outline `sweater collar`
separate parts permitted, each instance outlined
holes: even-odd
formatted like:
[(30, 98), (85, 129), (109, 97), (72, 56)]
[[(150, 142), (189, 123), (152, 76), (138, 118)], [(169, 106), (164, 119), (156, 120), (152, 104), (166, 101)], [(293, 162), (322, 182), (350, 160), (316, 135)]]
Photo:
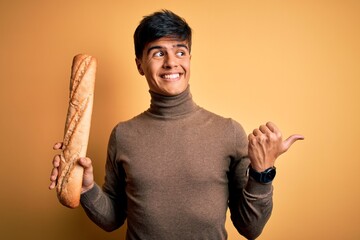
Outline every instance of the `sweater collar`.
[(190, 87), (188, 86), (185, 91), (184, 91), (178, 95), (174, 96), (167, 96), (161, 95), (151, 91), (149, 91), (151, 97), (151, 101), (150, 108), (146, 111), (152, 115), (163, 118), (172, 118), (182, 116), (192, 112), (198, 106), (194, 102), (191, 95), (190, 91)]

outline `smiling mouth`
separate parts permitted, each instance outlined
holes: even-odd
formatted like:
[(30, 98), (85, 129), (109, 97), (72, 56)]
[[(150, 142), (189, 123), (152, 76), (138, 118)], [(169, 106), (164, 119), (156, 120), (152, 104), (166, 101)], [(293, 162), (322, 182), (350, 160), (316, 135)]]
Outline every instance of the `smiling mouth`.
[(175, 73), (173, 74), (167, 74), (161, 75), (162, 78), (168, 80), (175, 80), (179, 78), (181, 74), (179, 73)]

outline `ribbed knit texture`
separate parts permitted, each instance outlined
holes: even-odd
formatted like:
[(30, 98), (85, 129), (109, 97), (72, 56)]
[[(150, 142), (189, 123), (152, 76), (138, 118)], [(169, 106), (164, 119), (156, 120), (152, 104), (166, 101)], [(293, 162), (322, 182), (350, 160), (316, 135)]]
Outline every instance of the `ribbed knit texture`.
[(170, 98), (151, 92), (151, 104), (148, 110), (132, 119), (117, 125), (110, 136), (106, 166), (106, 176), (102, 191), (97, 185), (82, 196), (81, 201), (86, 212), (93, 221), (101, 227), (109, 231), (116, 229), (127, 219), (127, 239), (161, 240), (208, 239), (218, 240), (227, 238), (225, 227), (226, 214), (229, 197), (233, 221), (238, 230), (249, 238), (253, 238), (260, 233), (270, 215), (272, 206), (272, 185), (260, 185), (245, 175), (249, 162), (247, 156), (247, 137), (241, 126), (236, 122), (212, 113), (194, 104), (189, 88), (181, 94)]

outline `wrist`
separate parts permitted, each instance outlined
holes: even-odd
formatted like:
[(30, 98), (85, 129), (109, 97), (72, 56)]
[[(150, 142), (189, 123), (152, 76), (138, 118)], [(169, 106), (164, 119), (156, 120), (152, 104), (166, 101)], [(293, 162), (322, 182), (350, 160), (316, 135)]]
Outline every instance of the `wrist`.
[(82, 192), (81, 190), (81, 194), (85, 193), (93, 188), (95, 184), (94, 185), (94, 181), (93, 183), (86, 187), (83, 187)]
[(265, 170), (260, 172), (252, 168), (252, 166), (250, 165), (248, 170), (248, 174), (255, 180), (260, 183), (268, 183), (272, 182), (276, 175), (276, 169), (274, 166), (266, 169)]

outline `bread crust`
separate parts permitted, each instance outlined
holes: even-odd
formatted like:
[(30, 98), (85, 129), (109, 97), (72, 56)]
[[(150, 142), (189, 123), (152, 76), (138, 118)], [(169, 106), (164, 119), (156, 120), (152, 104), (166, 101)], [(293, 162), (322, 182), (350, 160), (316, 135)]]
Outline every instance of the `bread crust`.
[(86, 157), (87, 148), (90, 131), (93, 102), (94, 94), (95, 78), (97, 63), (96, 59), (90, 55), (82, 54), (78, 54), (73, 59), (70, 82), (70, 91), (68, 111), (66, 119), (64, 135), (63, 146), (60, 156), (59, 176), (57, 182), (57, 195), (60, 203), (69, 208), (75, 208), (79, 206), (82, 185), (83, 169), (78, 163), (79, 158)]

